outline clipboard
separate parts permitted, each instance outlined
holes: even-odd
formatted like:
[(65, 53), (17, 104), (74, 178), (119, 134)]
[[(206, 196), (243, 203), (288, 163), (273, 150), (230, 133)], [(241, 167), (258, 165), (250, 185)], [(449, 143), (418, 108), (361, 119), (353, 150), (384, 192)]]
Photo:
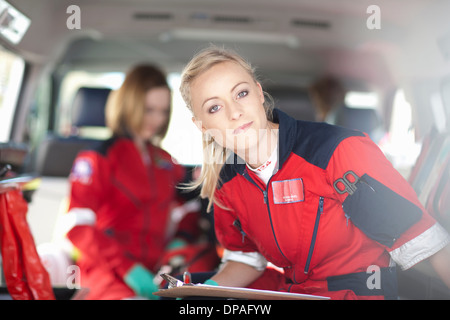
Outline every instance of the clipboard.
[(329, 297), (305, 294), (294, 293), (255, 289), (231, 287), (217, 286), (202, 284), (197, 284), (193, 285), (191, 284), (165, 289), (161, 289), (153, 294), (161, 297), (174, 298), (182, 298), (195, 296), (200, 297), (213, 297), (235, 299), (258, 300), (329, 300)]

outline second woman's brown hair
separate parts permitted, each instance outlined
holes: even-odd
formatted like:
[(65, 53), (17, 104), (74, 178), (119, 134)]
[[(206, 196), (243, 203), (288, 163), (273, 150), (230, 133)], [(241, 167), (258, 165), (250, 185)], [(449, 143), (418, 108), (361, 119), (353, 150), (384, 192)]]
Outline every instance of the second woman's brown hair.
[[(128, 136), (133, 135), (140, 131), (145, 109), (145, 97), (148, 91), (157, 87), (166, 87), (169, 89), (165, 74), (155, 66), (146, 64), (142, 64), (134, 67), (128, 72), (122, 86), (116, 91), (111, 93), (106, 106), (106, 124), (112, 131), (115, 136)], [(169, 115), (166, 122), (155, 136), (152, 142), (158, 146), (166, 134), (170, 120), (171, 106), (169, 106)]]

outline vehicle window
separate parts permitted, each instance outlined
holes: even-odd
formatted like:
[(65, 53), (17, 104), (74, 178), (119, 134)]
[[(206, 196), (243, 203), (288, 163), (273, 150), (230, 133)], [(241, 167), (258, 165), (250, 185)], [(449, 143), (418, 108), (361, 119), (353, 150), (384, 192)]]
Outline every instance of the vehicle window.
[(421, 143), (416, 141), (414, 128), (412, 120), (412, 109), (410, 103), (407, 101), (403, 89), (398, 89), (394, 98), (391, 119), (391, 124), (387, 135), (380, 145), (381, 148), (393, 165), (404, 177), (408, 176), (411, 169), (415, 163), (421, 148)]
[(6, 142), (9, 140), (13, 122), (16, 105), (22, 81), (25, 65), (25, 63), (23, 59), (17, 55), (6, 50), (0, 46), (0, 142)]
[(171, 73), (168, 77), (168, 82), (172, 92), (172, 114), (167, 134), (165, 138), (162, 142), (162, 147), (166, 150), (180, 163), (184, 165), (201, 165), (203, 157), (202, 144), (202, 134), (191, 120), (192, 115), (186, 106), (179, 91), (181, 76), (179, 73)]
[(27, 122), (26, 131), (24, 135), (25, 141), (28, 142), (31, 149), (36, 149), (45, 136), (48, 130), (49, 120), (51, 92), (51, 80), (49, 76), (44, 76), (39, 80), (39, 84), (37, 87), (30, 110), (27, 117)]
[(435, 127), (439, 132), (443, 132), (445, 130), (446, 122), (446, 114), (448, 114), (441, 95), (439, 92), (435, 92), (431, 94), (430, 99), (431, 112), (433, 116), (433, 123)]
[(447, 128), (450, 128), (450, 77), (446, 77), (442, 84), (441, 91), (442, 97), (443, 107), (445, 114), (445, 119)]
[(378, 104), (378, 98), (377, 93), (373, 92), (348, 91), (345, 97), (345, 103), (348, 107), (353, 108), (376, 109)]

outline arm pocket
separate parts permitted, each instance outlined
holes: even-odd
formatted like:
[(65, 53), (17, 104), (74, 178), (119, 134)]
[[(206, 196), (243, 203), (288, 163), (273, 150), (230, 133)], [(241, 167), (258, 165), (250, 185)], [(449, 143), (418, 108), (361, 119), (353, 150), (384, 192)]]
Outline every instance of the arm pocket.
[(343, 210), (353, 223), (357, 227), (372, 239), (386, 246), (391, 247), (400, 235), (421, 219), (422, 211), (416, 205), (366, 174), (364, 174), (356, 184), (356, 189), (354, 193), (348, 196), (343, 203)]

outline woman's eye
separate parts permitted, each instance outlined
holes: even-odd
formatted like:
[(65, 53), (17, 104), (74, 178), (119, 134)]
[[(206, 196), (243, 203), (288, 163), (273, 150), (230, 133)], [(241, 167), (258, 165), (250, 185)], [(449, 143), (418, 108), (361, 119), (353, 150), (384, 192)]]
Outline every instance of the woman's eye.
[(244, 90), (244, 91), (239, 92), (237, 96), (238, 98), (242, 98), (248, 95), (248, 91)]
[(219, 111), (220, 107), (219, 105), (215, 105), (213, 106), (209, 109), (210, 114), (211, 113), (214, 113), (218, 111)]

